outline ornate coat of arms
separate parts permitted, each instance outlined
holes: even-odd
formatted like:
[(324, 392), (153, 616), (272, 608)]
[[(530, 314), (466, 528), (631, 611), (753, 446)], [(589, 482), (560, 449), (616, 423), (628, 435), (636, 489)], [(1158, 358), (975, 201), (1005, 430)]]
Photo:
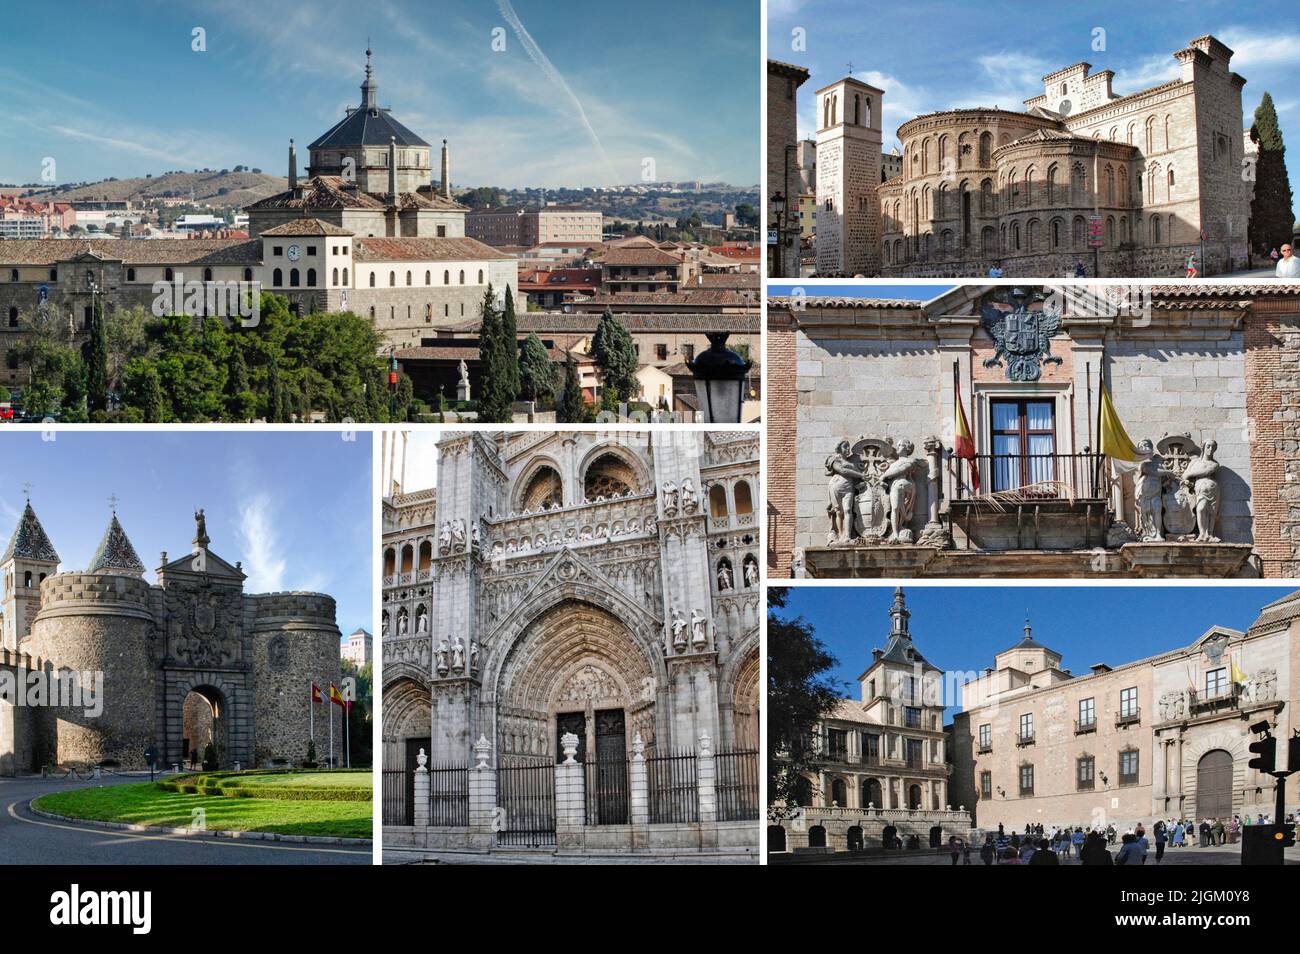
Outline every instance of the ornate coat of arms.
[(982, 309), (982, 325), (995, 342), (995, 354), (983, 362), (986, 367), (1002, 366), (1005, 358), (1008, 381), (1032, 382), (1040, 379), (1042, 363), (1062, 364), (1062, 359), (1051, 354), (1049, 340), (1061, 330), (1061, 317), (1058, 310), (1046, 308), (1040, 311), (1030, 311), (1028, 306), (1032, 300), (1041, 300), (1042, 296), (1017, 288), (1010, 295), (1011, 311), (1004, 311), (987, 302)]

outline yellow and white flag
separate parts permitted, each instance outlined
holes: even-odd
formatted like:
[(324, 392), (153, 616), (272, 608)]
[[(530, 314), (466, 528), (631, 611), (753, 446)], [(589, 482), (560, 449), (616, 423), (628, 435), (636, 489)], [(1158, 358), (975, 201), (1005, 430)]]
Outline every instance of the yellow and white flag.
[(1100, 385), (1099, 430), (1100, 441), (1099, 452), (1115, 461), (1137, 462), (1142, 458), (1126, 430), (1114, 407), (1104, 381)]

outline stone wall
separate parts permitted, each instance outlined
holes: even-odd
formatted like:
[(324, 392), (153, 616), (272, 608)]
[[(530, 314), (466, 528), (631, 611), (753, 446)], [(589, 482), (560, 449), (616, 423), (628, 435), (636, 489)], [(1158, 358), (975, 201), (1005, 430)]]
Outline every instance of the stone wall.
[(113, 759), (129, 769), (145, 767), (144, 750), (155, 742), (156, 661), (152, 653), (153, 619), (148, 610), (149, 585), (138, 579), (113, 575), (61, 574), (47, 578), (42, 587), (42, 609), (33, 622), (25, 650), (41, 658), (55, 661), (59, 669), (102, 673), (102, 716), (87, 716), (81, 707), (41, 712), (40, 747), (44, 756), (61, 764), (89, 765)]
[(294, 593), (257, 594), (248, 598), (256, 615), (252, 630), (253, 681), (255, 702), (253, 756), (257, 765), (264, 765), (271, 759), (286, 759), (296, 764), (305, 761), (311, 723), (309, 682), (315, 681), (325, 702), (315, 707), (315, 735), (318, 760), (324, 763), (329, 753), (329, 720), (333, 720), (335, 755), (341, 764), (343, 757), (343, 708), (328, 702), (329, 685), (340, 685), (339, 631), (335, 623), (335, 600), (321, 593)]
[(799, 443), (797, 370), (796, 353), (797, 334), (790, 326), (788, 319), (779, 319), (774, 312), (768, 327), (766, 358), (768, 383), (766, 388), (767, 406), (767, 573), (772, 578), (789, 577), (792, 550), (795, 544), (796, 522), (796, 475), (789, 463), (795, 459)]
[(1300, 310), (1295, 303), (1278, 299), (1256, 301), (1244, 329), (1245, 400), (1251, 429), (1250, 442), (1256, 548), (1264, 563), (1265, 576), (1295, 577), (1300, 574)]

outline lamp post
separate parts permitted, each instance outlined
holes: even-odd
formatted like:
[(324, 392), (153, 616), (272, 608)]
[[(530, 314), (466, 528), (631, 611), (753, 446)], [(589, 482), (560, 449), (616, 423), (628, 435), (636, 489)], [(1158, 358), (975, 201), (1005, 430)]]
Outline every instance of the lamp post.
[(777, 223), (776, 240), (776, 274), (772, 277), (785, 277), (784, 260), (784, 225), (786, 205), (786, 197), (782, 191), (776, 191), (770, 199)]
[(707, 423), (740, 423), (746, 377), (752, 366), (752, 362), (726, 347), (729, 332), (712, 332), (707, 335), (711, 345), (688, 364), (695, 379), (696, 391), (700, 412)]

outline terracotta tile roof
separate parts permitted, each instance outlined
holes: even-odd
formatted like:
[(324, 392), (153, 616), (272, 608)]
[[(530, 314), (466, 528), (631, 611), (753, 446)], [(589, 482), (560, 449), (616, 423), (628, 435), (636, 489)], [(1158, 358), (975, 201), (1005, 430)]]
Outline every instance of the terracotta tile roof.
[(262, 243), (258, 240), (211, 239), (136, 239), (98, 240), (76, 239), (45, 239), (41, 240), (0, 240), (0, 265), (53, 265), (89, 254), (108, 260), (121, 260), (125, 265), (220, 264), (258, 264), (261, 260)]
[(406, 261), (508, 260), (512, 257), (497, 249), (470, 238), (425, 238), (407, 237), (395, 238), (367, 237), (354, 240), (354, 260), (363, 262)]
[(717, 289), (703, 288), (685, 290), (678, 292), (621, 292), (614, 294), (600, 294), (587, 300), (586, 304), (607, 304), (617, 309), (618, 304), (700, 306), (742, 306), (748, 303), (756, 303), (756, 296), (747, 297), (740, 292), (730, 289)]
[(608, 250), (601, 260), (601, 265), (616, 266), (681, 265), (683, 260), (680, 255), (673, 254), (654, 247), (634, 247), (625, 246)]
[(520, 272), (518, 282), (520, 289), (527, 289), (531, 291), (550, 290), (586, 290), (599, 286), (601, 277), (600, 269), (563, 268), (561, 269), (531, 269)]
[(288, 222), (262, 232), (262, 236), (351, 236), (356, 234), (349, 230), (315, 218), (305, 217)]
[[(614, 314), (630, 333), (660, 332), (681, 333), (705, 333), (715, 331), (758, 334), (760, 329), (760, 314), (757, 309), (748, 314), (684, 314), (678, 313)], [(540, 335), (548, 333), (595, 334), (601, 315), (597, 312), (577, 313), (527, 312), (517, 314), (517, 328), (520, 333), (534, 332)]]

